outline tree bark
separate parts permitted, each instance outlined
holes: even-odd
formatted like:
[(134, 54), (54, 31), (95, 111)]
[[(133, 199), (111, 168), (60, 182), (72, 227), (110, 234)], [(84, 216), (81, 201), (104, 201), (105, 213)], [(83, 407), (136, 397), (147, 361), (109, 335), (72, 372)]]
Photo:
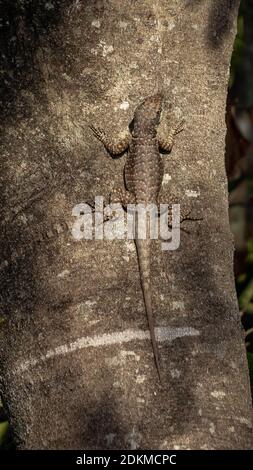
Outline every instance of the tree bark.
[[(1, 331), (2, 392), (18, 448), (147, 449), (246, 449), (252, 446), (251, 401), (247, 365), (233, 278), (233, 244), (228, 218), (227, 185), (224, 166), (225, 112), (230, 59), (235, 36), (238, 1), (224, 0), (133, 2), (129, 0), (51, 1), (45, 2), (12, 2), (13, 12), (7, 1), (1, 2), (10, 17), (10, 24), (4, 30), (5, 75), (2, 87), (1, 214), (1, 311), (4, 315)], [(166, 386), (159, 386), (150, 342), (144, 333), (147, 329), (134, 243), (126, 240), (74, 240), (71, 231), (74, 221), (72, 210), (76, 204), (93, 200), (96, 195), (106, 196), (113, 187), (122, 186), (124, 157), (113, 161), (89, 130), (90, 123), (103, 127), (109, 136), (115, 136), (130, 123), (136, 106), (145, 97), (162, 89), (166, 97), (163, 126), (169, 127), (170, 119), (186, 117), (186, 125), (169, 156), (164, 158), (166, 167), (163, 194), (166, 201), (176, 200), (192, 207), (192, 216), (204, 219), (184, 224), (189, 233), (182, 232), (180, 248), (174, 252), (162, 251), (160, 242), (154, 242), (152, 265), (152, 290), (156, 326), (164, 327), (168, 335), (167, 341), (158, 343)]]

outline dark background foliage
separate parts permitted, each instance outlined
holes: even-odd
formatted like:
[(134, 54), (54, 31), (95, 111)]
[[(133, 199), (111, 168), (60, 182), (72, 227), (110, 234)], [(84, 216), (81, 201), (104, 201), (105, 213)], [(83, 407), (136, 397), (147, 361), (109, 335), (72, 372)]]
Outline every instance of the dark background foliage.
[(226, 158), (230, 197), (230, 214), (231, 228), (235, 238), (235, 276), (240, 310), (246, 337), (246, 344), (251, 377), (251, 386), (253, 382), (253, 222), (253, 146), (253, 89), (252, 85), (253, 79), (253, 0), (243, 0), (240, 7), (238, 21), (238, 32), (234, 47), (234, 51), (231, 62), (231, 68), (229, 88), (228, 92), (227, 121), (228, 128), (227, 139)]

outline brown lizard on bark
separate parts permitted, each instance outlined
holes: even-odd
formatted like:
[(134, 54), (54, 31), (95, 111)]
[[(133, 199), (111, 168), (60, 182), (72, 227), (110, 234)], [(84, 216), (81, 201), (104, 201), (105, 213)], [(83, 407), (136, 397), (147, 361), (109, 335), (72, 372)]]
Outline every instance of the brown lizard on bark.
[[(129, 204), (142, 204), (146, 207), (152, 204), (158, 205), (158, 198), (162, 183), (164, 172), (164, 166), (163, 159), (159, 152), (159, 149), (169, 152), (172, 148), (175, 135), (179, 133), (183, 128), (183, 121), (173, 127), (166, 139), (160, 138), (157, 134), (157, 128), (160, 122), (160, 118), (162, 109), (163, 99), (161, 93), (147, 98), (136, 108), (131, 126), (131, 134), (129, 133), (119, 143), (113, 143), (108, 139), (103, 131), (93, 126), (91, 128), (96, 136), (104, 145), (110, 154), (115, 155), (128, 151), (124, 172), (126, 189), (112, 192), (118, 195), (118, 199), (124, 208)], [(151, 258), (151, 242), (150, 238), (142, 239), (138, 239), (137, 224), (135, 224), (135, 241), (137, 252), (140, 273), (141, 283), (155, 361), (160, 381), (161, 381), (161, 370), (159, 358), (158, 348), (155, 336), (154, 324), (152, 308), (150, 264)], [(149, 227), (149, 221), (147, 221), (147, 234)]]

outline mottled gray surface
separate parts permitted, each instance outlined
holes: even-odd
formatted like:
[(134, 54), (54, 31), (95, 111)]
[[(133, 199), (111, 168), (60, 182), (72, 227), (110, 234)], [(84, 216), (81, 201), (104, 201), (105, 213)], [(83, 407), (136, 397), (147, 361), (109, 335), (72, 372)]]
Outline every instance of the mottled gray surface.
[[(127, 0), (67, 1), (56, 2), (52, 0), (42, 7), (39, 1), (36, 7), (38, 40), (27, 28), (29, 23), (20, 20), (17, 36), (29, 52), (21, 83), (8, 74), (10, 92), (1, 109), (3, 132), (1, 156), (1, 312), (6, 315), (1, 337), (2, 382), (19, 448), (145, 449), (248, 448), (252, 446), (250, 397), (248, 375), (233, 278), (233, 244), (228, 222), (227, 185), (224, 166), (225, 106), (229, 65), (236, 28), (237, 2), (222, 0), (131, 1)], [(107, 193), (122, 183), (123, 160), (112, 160), (87, 127), (91, 123), (102, 126), (110, 135), (116, 135), (127, 127), (140, 100), (161, 88), (167, 97), (165, 118), (187, 118), (186, 126), (170, 156), (165, 157), (164, 199), (169, 202), (171, 194), (183, 204), (193, 206), (193, 215), (204, 218), (202, 222), (187, 222), (188, 235), (182, 232), (181, 247), (174, 252), (162, 252), (158, 242), (154, 242), (152, 269), (156, 324), (170, 340), (159, 342), (162, 366), (167, 376), (167, 388), (161, 390), (154, 365), (141, 293), (135, 249), (133, 241), (74, 241), (71, 234), (73, 205)], [(29, 49), (32, 40), (36, 47)]]

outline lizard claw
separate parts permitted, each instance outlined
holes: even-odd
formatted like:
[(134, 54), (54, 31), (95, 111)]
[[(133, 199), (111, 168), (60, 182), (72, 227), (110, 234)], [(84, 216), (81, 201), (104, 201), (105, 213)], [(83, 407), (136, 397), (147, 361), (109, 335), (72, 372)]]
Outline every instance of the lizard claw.
[(104, 141), (103, 140), (105, 136), (104, 132), (99, 128), (94, 127), (96, 126), (91, 125), (89, 126), (92, 131), (95, 135), (100, 141)]
[(184, 119), (182, 119), (176, 126), (175, 128), (174, 135), (176, 135), (183, 131), (184, 129), (186, 120)]

